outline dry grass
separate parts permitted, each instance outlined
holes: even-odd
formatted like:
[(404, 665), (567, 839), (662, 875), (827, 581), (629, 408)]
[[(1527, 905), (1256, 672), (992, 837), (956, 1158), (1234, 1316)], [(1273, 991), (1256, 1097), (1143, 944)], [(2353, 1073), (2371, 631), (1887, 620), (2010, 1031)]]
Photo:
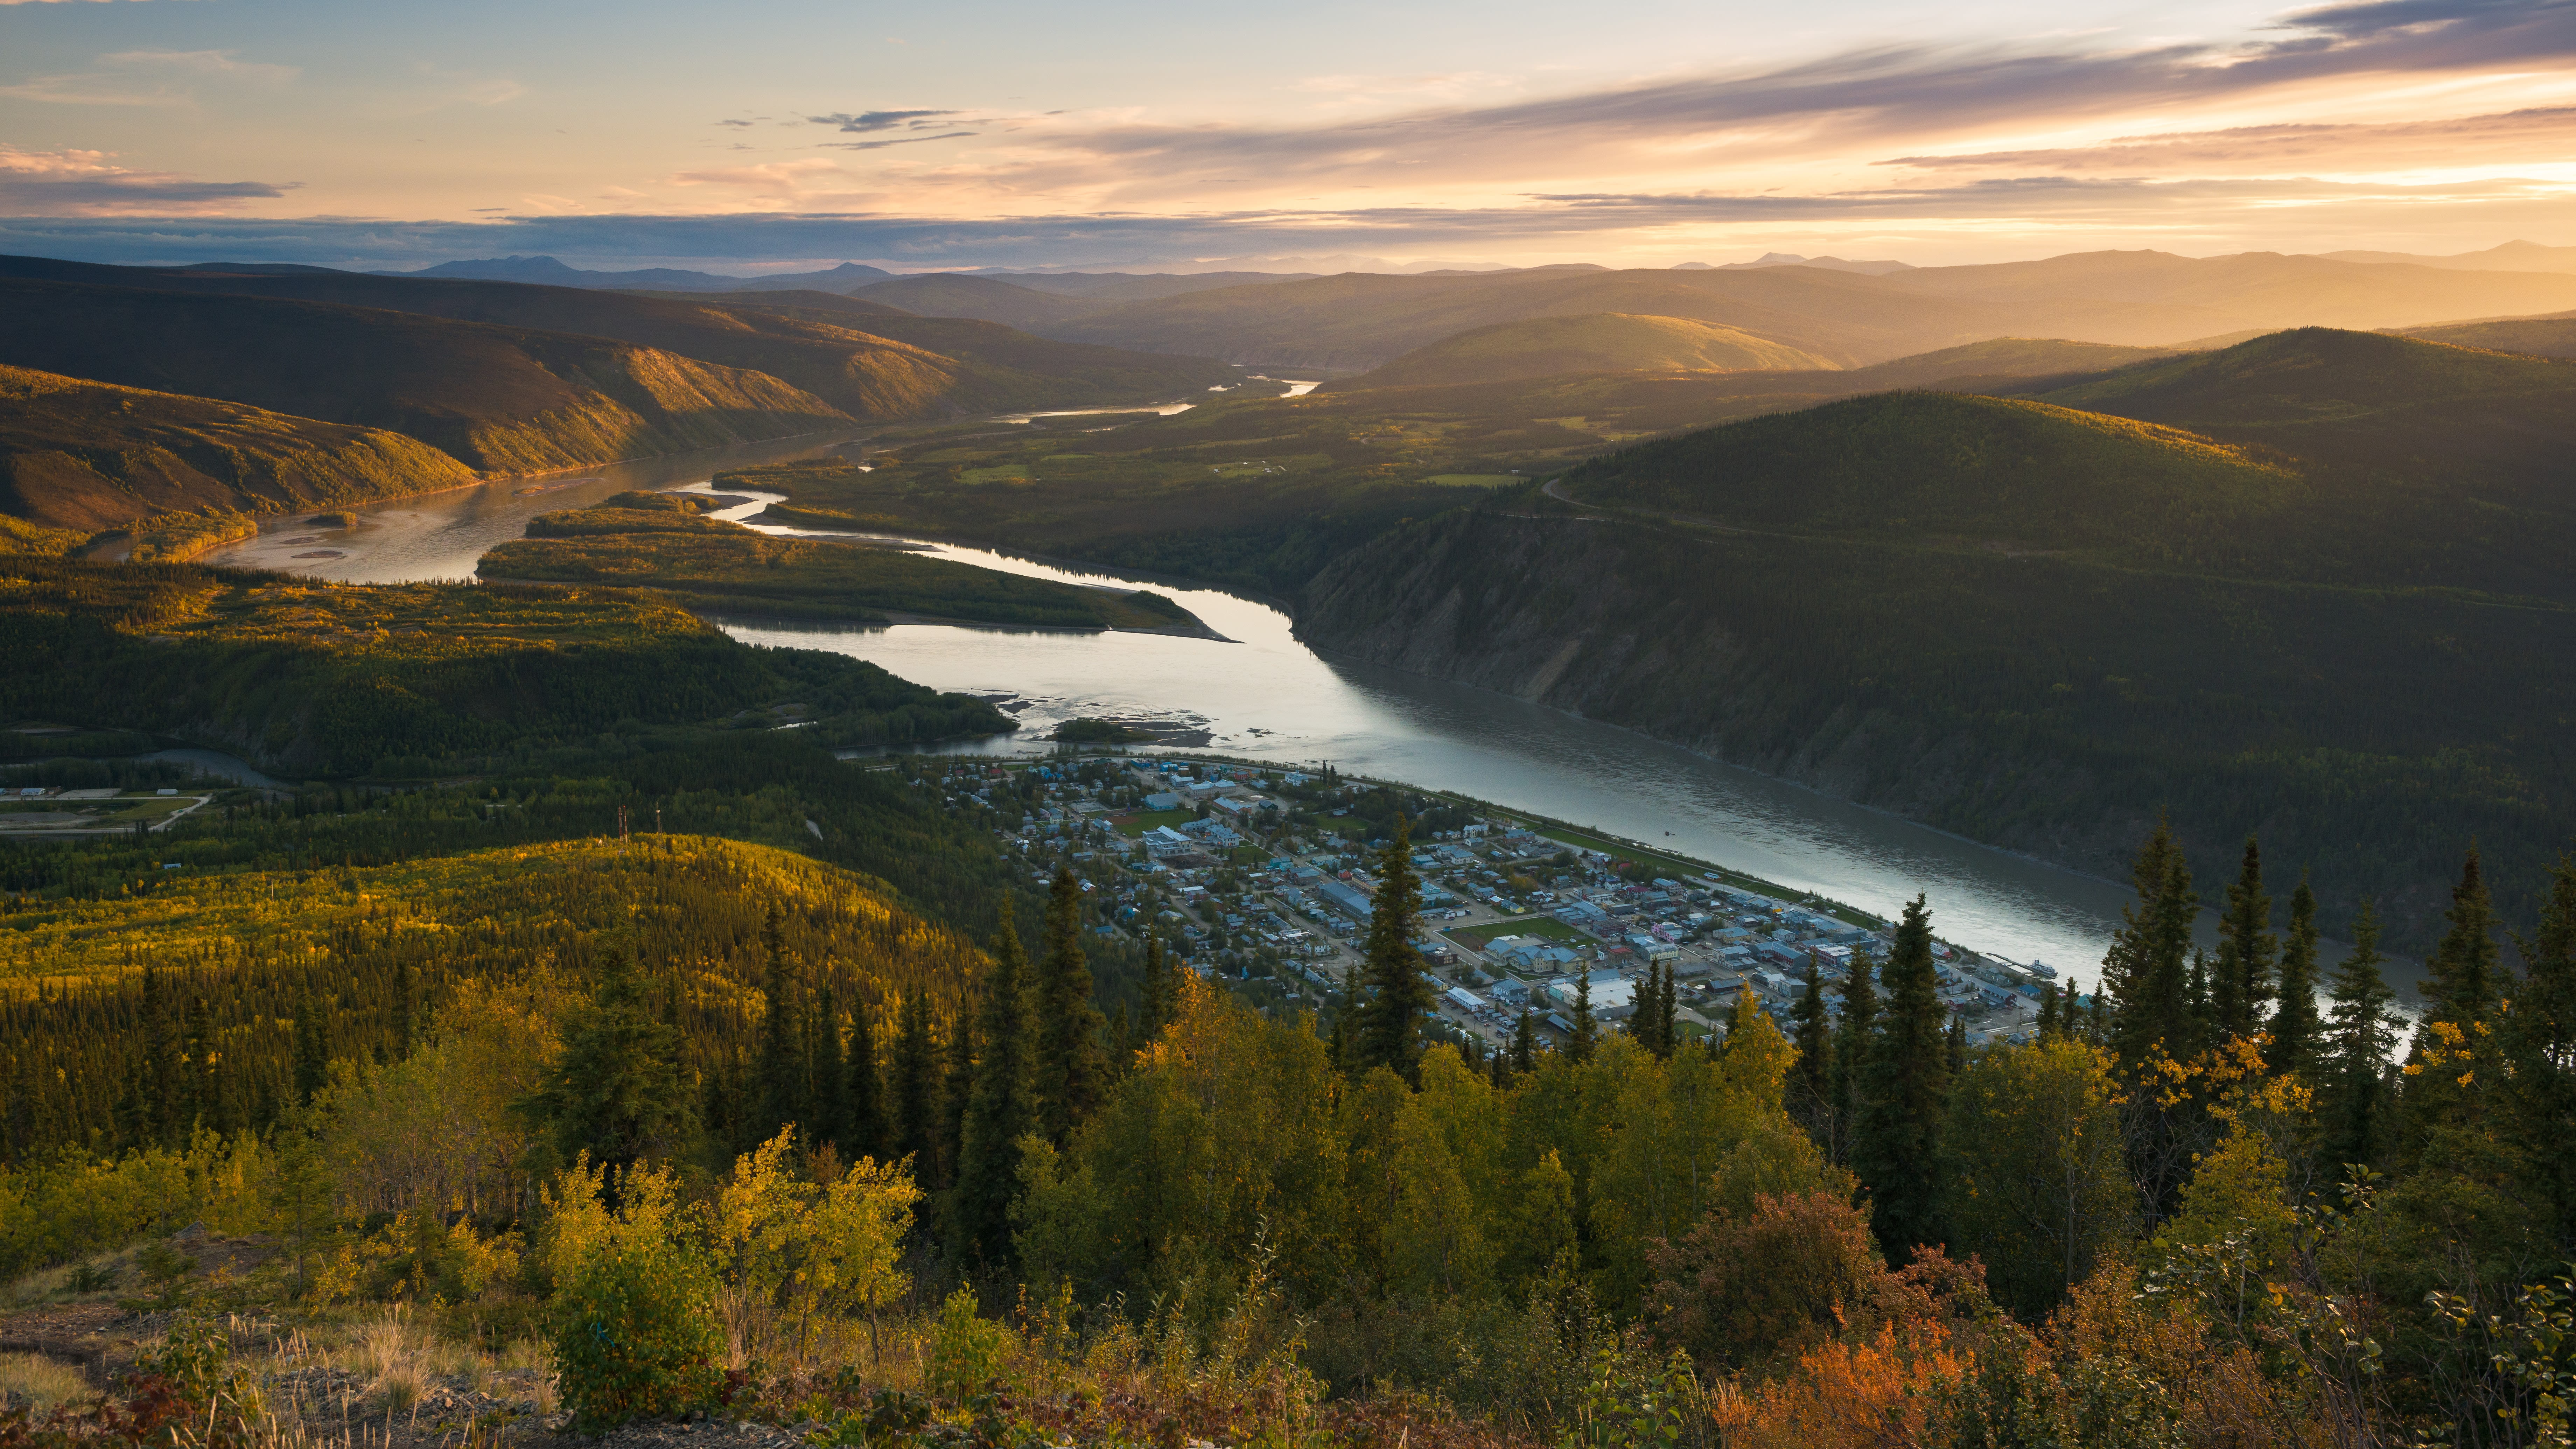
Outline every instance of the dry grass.
[(58, 1404), (92, 1397), (94, 1393), (81, 1373), (71, 1365), (32, 1354), (0, 1353), (0, 1398), (12, 1394), (23, 1396), (40, 1409)]

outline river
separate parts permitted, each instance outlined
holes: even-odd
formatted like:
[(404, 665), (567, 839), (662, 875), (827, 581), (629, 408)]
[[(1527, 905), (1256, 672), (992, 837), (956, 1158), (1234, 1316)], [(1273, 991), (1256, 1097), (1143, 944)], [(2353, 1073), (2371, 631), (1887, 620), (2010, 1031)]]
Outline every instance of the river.
[[(2090, 985), (2126, 896), (2116, 885), (1985, 847), (1603, 725), (1502, 696), (1318, 654), (1294, 638), (1285, 612), (1232, 594), (1059, 567), (971, 548), (927, 543), (930, 555), (1026, 575), (1096, 586), (1155, 588), (1197, 613), (1224, 641), (1135, 633), (1085, 635), (917, 625), (885, 627), (728, 623), (728, 631), (749, 643), (840, 651), (934, 688), (1001, 695), (1027, 727), (1019, 735), (956, 747), (970, 753), (1028, 752), (1055, 722), (1082, 714), (1157, 718), (1206, 730), (1217, 753), (1286, 764), (1330, 761), (1339, 770), (1451, 790), (1659, 846), (1890, 916), (1920, 890), (1943, 937), (2019, 961), (2044, 961)], [(720, 470), (863, 446), (848, 434), (825, 434), (416, 497), (360, 513), (356, 527), (333, 531), (286, 520), (205, 559), (367, 583), (467, 578), (485, 549), (521, 535), (533, 514), (582, 505), (626, 489), (698, 487)], [(765, 499), (723, 511), (737, 517), (758, 512)]]

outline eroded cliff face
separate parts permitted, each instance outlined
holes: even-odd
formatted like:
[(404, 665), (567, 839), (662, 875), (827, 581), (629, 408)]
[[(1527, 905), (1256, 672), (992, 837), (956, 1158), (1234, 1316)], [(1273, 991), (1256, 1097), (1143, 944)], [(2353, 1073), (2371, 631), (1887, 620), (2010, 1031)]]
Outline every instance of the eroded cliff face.
[(1320, 650), (1499, 692), (1630, 729), (1732, 763), (2080, 870), (2117, 877), (2152, 822), (2152, 808), (2100, 800), (2097, 773), (2078, 762), (2007, 751), (1963, 723), (1905, 717), (1870, 698), (1865, 679), (1836, 689), (1832, 668), (1766, 647), (1759, 617), (1736, 617), (1704, 591), (1676, 591), (1653, 581), (1692, 570), (1695, 543), (1631, 523), (1493, 512), (1460, 513), (1402, 529), (1328, 565), (1304, 593), (1296, 632)]

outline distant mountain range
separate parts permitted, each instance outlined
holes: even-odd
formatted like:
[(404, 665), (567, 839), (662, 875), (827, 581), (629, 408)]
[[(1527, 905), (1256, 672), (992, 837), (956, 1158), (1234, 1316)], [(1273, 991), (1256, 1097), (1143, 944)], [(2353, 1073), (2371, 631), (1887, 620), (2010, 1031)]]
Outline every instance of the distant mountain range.
[(663, 268), (608, 272), (575, 269), (550, 256), (514, 257), (452, 261), (410, 272), (377, 271), (367, 275), (436, 279), (500, 281), (583, 288), (716, 292), (805, 289), (832, 290), (895, 276), (881, 268), (846, 262), (833, 268), (816, 272), (745, 277)]

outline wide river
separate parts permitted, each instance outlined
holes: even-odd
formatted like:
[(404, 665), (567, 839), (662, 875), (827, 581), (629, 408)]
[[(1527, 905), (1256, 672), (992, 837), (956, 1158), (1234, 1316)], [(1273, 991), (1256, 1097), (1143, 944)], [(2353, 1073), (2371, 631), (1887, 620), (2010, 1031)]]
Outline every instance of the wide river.
[[(1021, 734), (960, 747), (965, 753), (1025, 753), (1057, 721), (1079, 715), (1161, 718), (1206, 729), (1214, 752), (1284, 764), (1329, 762), (1340, 770), (1456, 791), (1664, 847), (1891, 916), (1918, 891), (1926, 894), (1942, 936), (2020, 961), (2042, 960), (2090, 986), (2126, 895), (2113, 884), (2001, 852), (1605, 726), (1490, 693), (1318, 654), (1295, 639), (1285, 612), (1232, 594), (1057, 567), (971, 548), (929, 544), (930, 554), (1010, 572), (1096, 586), (1156, 588), (1198, 614), (1224, 641), (1129, 633), (1085, 635), (937, 626), (727, 625), (745, 642), (840, 651), (934, 688), (1002, 695), (1025, 727)], [(827, 434), (405, 499), (362, 513), (356, 528), (326, 531), (283, 521), (205, 561), (284, 569), (358, 583), (468, 579), (485, 549), (522, 534), (529, 517), (630, 489), (698, 486), (720, 469), (858, 447), (856, 439)]]

